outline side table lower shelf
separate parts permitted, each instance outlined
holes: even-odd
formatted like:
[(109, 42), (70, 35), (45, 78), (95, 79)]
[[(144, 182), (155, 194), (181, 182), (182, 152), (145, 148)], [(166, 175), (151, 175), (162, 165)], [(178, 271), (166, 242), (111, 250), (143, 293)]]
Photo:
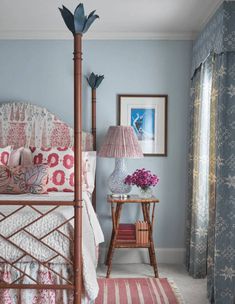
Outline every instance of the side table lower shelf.
[(115, 248), (150, 248), (150, 244), (149, 243), (147, 244), (138, 244), (135, 242), (125, 242), (117, 241), (115, 245)]
[(158, 272), (156, 259), (155, 254), (155, 252), (153, 252), (154, 249), (150, 242), (140, 244), (136, 243), (136, 240), (126, 240), (116, 239), (112, 238), (110, 244), (108, 253), (106, 261), (106, 266), (107, 264), (108, 268), (106, 276), (108, 278), (110, 274), (111, 270), (112, 258), (114, 251), (114, 249), (123, 249), (127, 248), (132, 249), (144, 248), (148, 249), (149, 252), (150, 264), (153, 267), (154, 271), (155, 277), (158, 277)]
[[(115, 249), (127, 248), (134, 249), (140, 248), (144, 248), (148, 249), (149, 254), (150, 264), (153, 268), (155, 277), (158, 278), (158, 270), (156, 257), (153, 239), (153, 230), (154, 216), (155, 206), (159, 201), (156, 197), (146, 198), (142, 198), (135, 195), (130, 195), (127, 199), (117, 198), (113, 198), (112, 196), (108, 196), (107, 201), (111, 205), (112, 223), (113, 225), (111, 239), (107, 256), (106, 263), (108, 267), (106, 276), (107, 278), (110, 276), (112, 264), (112, 259)], [(136, 224), (120, 224), (121, 212), (124, 204), (136, 204), (140, 204), (142, 210), (143, 216), (144, 221), (140, 222), (139, 220)]]

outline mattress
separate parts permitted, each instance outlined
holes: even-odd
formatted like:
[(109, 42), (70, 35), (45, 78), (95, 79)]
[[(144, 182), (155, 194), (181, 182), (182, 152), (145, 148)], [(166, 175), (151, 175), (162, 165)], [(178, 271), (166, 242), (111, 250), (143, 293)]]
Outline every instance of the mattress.
[[(74, 193), (72, 192), (50, 192), (46, 194), (0, 194), (0, 201), (5, 200), (9, 200), (30, 201), (72, 201), (74, 198)], [(83, 191), (83, 196), (86, 196), (86, 193), (88, 196), (90, 195)]]
[[(73, 238), (73, 220), (67, 221), (74, 216), (74, 210), (73, 206), (62, 206), (51, 212), (49, 211), (57, 206), (34, 206), (35, 210), (27, 206), (16, 213), (12, 212), (20, 206), (11, 206), (6, 204), (0, 207), (0, 272), (17, 275), (4, 261), (16, 262), (20, 265), (33, 264), (37, 264), (37, 260), (44, 262), (50, 261), (54, 268), (58, 267), (63, 264), (62, 273), (71, 268), (70, 262), (73, 258), (73, 243), (69, 240)], [(97, 259), (96, 248), (104, 239), (102, 231), (92, 205), (90, 197), (87, 192), (83, 192), (83, 211), (82, 218), (83, 222), (82, 237), (83, 275), (83, 280), (86, 294), (90, 300), (95, 299), (98, 293), (98, 284), (96, 278), (96, 273)], [(9, 201), (13, 200), (22, 201), (72, 201), (74, 198), (74, 193), (62, 193), (52, 192), (48, 194), (38, 195), (29, 194), (11, 195), (0, 195), (0, 200)], [(18, 249), (15, 244), (30, 254), (24, 256), (24, 252)], [(8, 237), (11, 243), (4, 240), (1, 236)], [(54, 249), (62, 255), (62, 257), (58, 257), (53, 249)], [(58, 229), (49, 235), (49, 232), (56, 228)], [(46, 217), (41, 217), (41, 213), (46, 213)], [(12, 213), (7, 219), (3, 217)], [(42, 243), (36, 239), (40, 239), (44, 242)], [(35, 268), (40, 268), (38, 264)], [(29, 266), (24, 266), (25, 269)]]

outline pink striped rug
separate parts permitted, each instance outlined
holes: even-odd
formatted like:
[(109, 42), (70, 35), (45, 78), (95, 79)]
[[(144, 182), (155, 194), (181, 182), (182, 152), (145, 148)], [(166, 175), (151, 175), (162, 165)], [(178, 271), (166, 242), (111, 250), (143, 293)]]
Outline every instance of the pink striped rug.
[(153, 303), (162, 304), (182, 304), (183, 301), (179, 293), (173, 283), (169, 282), (166, 278), (115, 278), (107, 279), (99, 278), (98, 281), (100, 289), (99, 294), (94, 304), (155, 304)]

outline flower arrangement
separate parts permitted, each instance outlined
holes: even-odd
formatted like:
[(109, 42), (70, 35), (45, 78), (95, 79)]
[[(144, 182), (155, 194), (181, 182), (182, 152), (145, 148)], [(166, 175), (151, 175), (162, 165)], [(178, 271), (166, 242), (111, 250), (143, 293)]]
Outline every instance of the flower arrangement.
[(157, 185), (159, 181), (159, 178), (154, 174), (152, 174), (150, 170), (147, 170), (143, 168), (144, 169), (138, 169), (131, 175), (129, 175), (125, 178), (124, 183), (130, 185), (135, 185), (140, 188), (144, 191), (146, 191), (151, 187), (153, 187)]

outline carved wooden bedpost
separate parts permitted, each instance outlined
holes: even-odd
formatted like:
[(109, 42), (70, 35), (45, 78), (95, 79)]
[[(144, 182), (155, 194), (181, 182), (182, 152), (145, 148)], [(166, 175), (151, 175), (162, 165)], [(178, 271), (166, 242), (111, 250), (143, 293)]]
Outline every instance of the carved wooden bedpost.
[(92, 72), (88, 78), (87, 76), (87, 79), (88, 83), (91, 88), (92, 104), (92, 114), (93, 112), (92, 119), (92, 131), (93, 137), (94, 149), (95, 151), (97, 147), (96, 146), (96, 91), (99, 86), (103, 80), (104, 79), (104, 75), (99, 75), (95, 74)]
[(92, 114), (93, 112), (92, 119), (92, 126), (93, 142), (93, 148), (96, 152), (96, 124), (96, 89), (94, 88), (92, 88)]
[(75, 214), (74, 225), (74, 240), (76, 240), (74, 244), (74, 283), (75, 287), (74, 298), (74, 304), (81, 303), (82, 283), (82, 150), (82, 84), (82, 80), (81, 82), (82, 74), (82, 34), (75, 34), (74, 37), (74, 157), (74, 182), (75, 192), (74, 197), (75, 205), (74, 216)]
[(86, 32), (94, 21), (98, 16), (94, 14), (95, 11), (91, 12), (86, 18), (85, 14), (83, 4), (79, 4), (75, 10), (74, 15), (64, 6), (60, 11), (65, 23), (74, 36), (74, 164), (74, 192), (75, 190), (74, 199), (74, 304), (80, 304), (82, 295), (82, 206), (83, 208), (82, 199), (82, 34)]
[[(96, 89), (92, 89), (92, 126), (93, 144), (93, 148), (95, 152), (96, 150), (96, 140), (97, 142), (96, 135)], [(93, 193), (92, 194), (92, 204), (95, 211), (96, 211), (96, 180), (95, 180)]]
[[(93, 148), (96, 152), (97, 147), (96, 142), (97, 142), (96, 135), (96, 91), (99, 86), (103, 80), (104, 79), (104, 75), (97, 75), (92, 72), (88, 78), (87, 76), (87, 79), (88, 83), (91, 88), (92, 106), (92, 126), (93, 144)], [(96, 211), (96, 184), (95, 182), (95, 187), (93, 192), (92, 195), (92, 201), (93, 207)]]

